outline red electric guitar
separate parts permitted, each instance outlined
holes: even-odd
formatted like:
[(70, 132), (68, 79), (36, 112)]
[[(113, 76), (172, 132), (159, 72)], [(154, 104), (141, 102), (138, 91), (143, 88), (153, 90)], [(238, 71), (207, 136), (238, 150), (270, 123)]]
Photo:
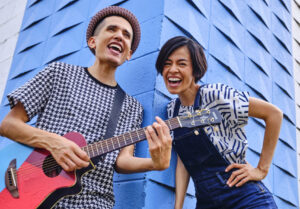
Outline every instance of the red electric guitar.
[[(87, 168), (83, 168), (74, 172), (65, 172), (56, 162), (47, 150), (41, 149), (35, 149), (17, 171), (16, 167), (16, 159), (11, 161), (5, 173), (5, 180), (6, 188), (0, 194), (0, 204), (2, 208), (9, 209), (24, 208), (28, 209), (35, 208), (52, 208), (62, 197), (69, 195), (74, 195), (81, 192), (81, 176), (94, 169), (94, 159), (99, 159), (99, 156), (141, 141), (145, 139), (145, 129), (143, 128), (138, 130), (126, 133), (122, 135), (103, 140), (92, 144), (87, 145), (85, 139), (81, 134), (74, 132), (67, 133), (64, 137), (68, 138), (77, 144), (88, 154), (92, 161)], [(171, 130), (181, 127), (186, 127), (191, 128), (217, 124), (221, 122), (222, 118), (218, 111), (213, 109), (209, 110), (197, 110), (195, 113), (177, 117), (165, 121), (168, 126)]]

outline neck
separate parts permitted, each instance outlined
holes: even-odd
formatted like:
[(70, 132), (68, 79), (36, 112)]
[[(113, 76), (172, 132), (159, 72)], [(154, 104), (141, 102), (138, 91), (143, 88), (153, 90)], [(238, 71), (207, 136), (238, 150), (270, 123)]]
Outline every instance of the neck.
[[(117, 149), (119, 149), (132, 144), (142, 141), (146, 139), (146, 135), (145, 134), (146, 127), (142, 128), (134, 131), (128, 132), (124, 134), (99, 141), (92, 144), (90, 144), (82, 148), (88, 155), (88, 156), (92, 158), (98, 156), (99, 156)], [(168, 126), (170, 130), (173, 130), (182, 126), (178, 116), (165, 121), (166, 125)]]
[(192, 87), (183, 92), (178, 95), (180, 100), (181, 104), (185, 106), (189, 106), (193, 105), (196, 97), (197, 92), (200, 86), (196, 84), (195, 83)]
[(98, 80), (102, 83), (111, 86), (116, 86), (117, 84), (116, 80), (115, 79), (115, 74), (117, 67), (113, 66), (108, 63), (100, 63), (100, 61), (96, 60), (94, 64), (88, 68), (88, 70), (92, 76)]

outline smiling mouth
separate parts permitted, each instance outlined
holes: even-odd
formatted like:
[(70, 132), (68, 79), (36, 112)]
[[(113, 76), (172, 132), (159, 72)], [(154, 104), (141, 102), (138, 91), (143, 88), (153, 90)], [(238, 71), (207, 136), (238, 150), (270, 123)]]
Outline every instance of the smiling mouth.
[(168, 78), (168, 81), (169, 85), (174, 86), (180, 85), (179, 84), (183, 81), (181, 79), (177, 78)]
[(109, 43), (108, 48), (116, 53), (122, 53), (123, 51), (122, 47), (120, 45), (113, 43), (111, 44), (110, 45)]

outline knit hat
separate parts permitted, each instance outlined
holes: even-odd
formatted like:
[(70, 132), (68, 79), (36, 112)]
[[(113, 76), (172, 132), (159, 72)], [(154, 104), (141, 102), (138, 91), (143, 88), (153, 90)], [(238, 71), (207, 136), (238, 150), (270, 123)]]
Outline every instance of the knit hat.
[[(138, 46), (140, 39), (141, 34), (140, 30), (140, 26), (138, 21), (136, 17), (131, 12), (124, 8), (117, 6), (110, 6), (101, 10), (94, 15), (91, 20), (88, 26), (86, 34), (86, 38), (87, 44), (89, 39), (89, 38), (93, 36), (96, 28), (101, 21), (105, 18), (109, 16), (118, 16), (122, 17), (127, 20), (130, 24), (133, 30), (133, 38), (131, 46), (132, 53), (134, 53)], [(94, 49), (90, 48), (90, 49), (94, 55), (95, 53)]]

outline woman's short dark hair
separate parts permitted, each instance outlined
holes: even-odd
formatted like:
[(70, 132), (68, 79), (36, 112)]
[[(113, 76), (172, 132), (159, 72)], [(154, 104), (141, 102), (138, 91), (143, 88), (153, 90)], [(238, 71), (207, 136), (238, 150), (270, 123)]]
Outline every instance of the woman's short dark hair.
[(164, 65), (166, 61), (173, 52), (177, 49), (184, 46), (187, 46), (188, 50), (189, 50), (193, 68), (193, 74), (196, 83), (203, 77), (206, 72), (207, 68), (207, 63), (205, 55), (203, 49), (198, 43), (191, 39), (183, 36), (178, 36), (170, 39), (165, 43), (161, 49), (157, 59), (156, 62), (156, 69), (161, 75), (164, 68)]

